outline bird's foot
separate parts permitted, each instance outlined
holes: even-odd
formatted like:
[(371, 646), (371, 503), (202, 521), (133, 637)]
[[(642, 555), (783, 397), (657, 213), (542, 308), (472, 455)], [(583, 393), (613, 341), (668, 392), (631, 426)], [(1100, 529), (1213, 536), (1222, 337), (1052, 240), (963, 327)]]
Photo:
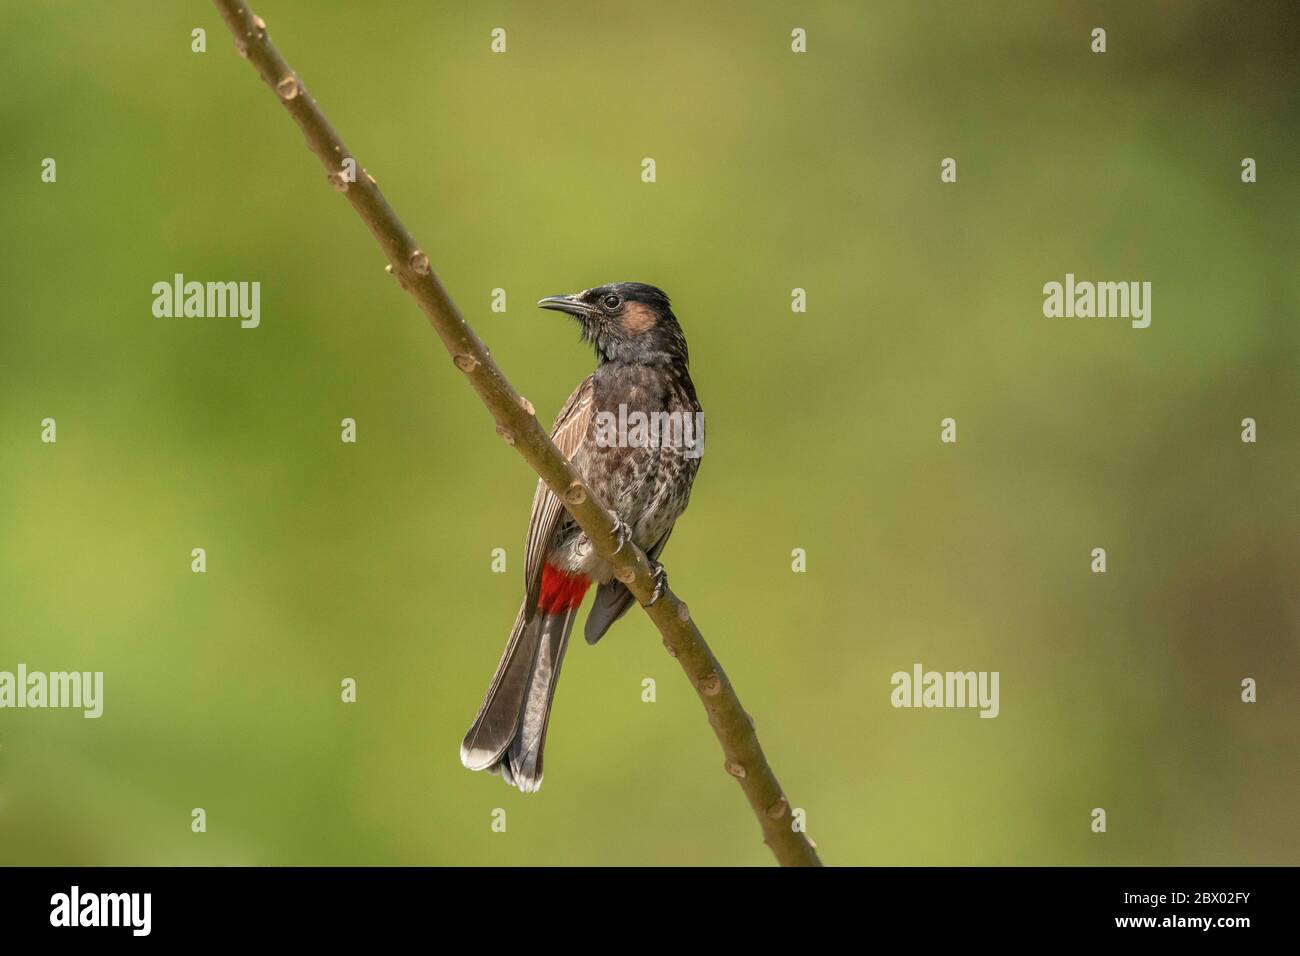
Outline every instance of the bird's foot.
[(653, 606), (663, 595), (667, 589), (668, 582), (668, 578), (666, 570), (663, 565), (656, 561), (648, 558), (652, 568), (652, 573), (655, 583), (651, 598), (644, 606), (647, 607)]
[(614, 536), (618, 543), (611, 556), (619, 554), (623, 548), (632, 538), (632, 531), (631, 527), (615, 514), (614, 519), (615, 523), (613, 531)]

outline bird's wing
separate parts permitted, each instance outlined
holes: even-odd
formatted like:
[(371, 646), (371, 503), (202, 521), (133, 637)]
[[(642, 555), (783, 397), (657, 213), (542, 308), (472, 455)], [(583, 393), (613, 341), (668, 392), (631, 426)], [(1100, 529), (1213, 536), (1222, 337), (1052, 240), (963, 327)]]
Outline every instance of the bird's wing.
[[(525, 550), (525, 578), (526, 592), (525, 607), (529, 615), (536, 606), (540, 590), (543, 563), (552, 537), (564, 511), (562, 503), (543, 481), (539, 479), (533, 502)], [(563, 455), (571, 460), (587, 433), (593, 410), (593, 380), (590, 375), (571, 394), (560, 412), (552, 429), (551, 438)]]

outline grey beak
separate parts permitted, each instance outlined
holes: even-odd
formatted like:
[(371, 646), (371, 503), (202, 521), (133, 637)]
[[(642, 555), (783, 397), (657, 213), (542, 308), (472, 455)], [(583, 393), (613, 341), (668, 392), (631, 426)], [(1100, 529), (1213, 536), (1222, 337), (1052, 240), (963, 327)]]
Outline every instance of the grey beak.
[(550, 310), (563, 312), (580, 317), (587, 317), (593, 312), (592, 308), (574, 295), (563, 295), (543, 298), (537, 303), (540, 308)]

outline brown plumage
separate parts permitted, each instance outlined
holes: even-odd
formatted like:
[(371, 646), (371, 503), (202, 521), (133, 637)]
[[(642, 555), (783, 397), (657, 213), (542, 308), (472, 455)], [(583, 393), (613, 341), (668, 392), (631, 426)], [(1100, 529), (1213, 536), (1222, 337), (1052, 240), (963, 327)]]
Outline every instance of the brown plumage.
[[(625, 534), (655, 562), (662, 587), (662, 570), (656, 564), (675, 522), (686, 508), (703, 447), (702, 412), (689, 374), (686, 342), (666, 296), (659, 289), (637, 283), (616, 283), (574, 295), (544, 299), (540, 306), (573, 314), (597, 352), (598, 368), (572, 392), (554, 424), (552, 439), (598, 497), (619, 516)], [(557, 677), (581, 600), (592, 582), (599, 586), (585, 629), (587, 643), (595, 643), (632, 604), (632, 594), (613, 578), (613, 566), (601, 558), (549, 488), (539, 481), (533, 502), (525, 552), (525, 593), (505, 650), (479, 712), (461, 746), (461, 758), (466, 768), (496, 772), (525, 792), (538, 789), (542, 778), (542, 753)]]

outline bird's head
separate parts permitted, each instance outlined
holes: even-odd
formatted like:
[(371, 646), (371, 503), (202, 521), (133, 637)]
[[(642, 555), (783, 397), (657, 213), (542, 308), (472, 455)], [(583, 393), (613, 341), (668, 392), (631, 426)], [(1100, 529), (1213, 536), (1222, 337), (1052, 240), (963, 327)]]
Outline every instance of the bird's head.
[(593, 344), (599, 360), (643, 364), (685, 363), (688, 357), (685, 339), (665, 293), (654, 286), (633, 282), (620, 282), (603, 285), (570, 295), (553, 296), (539, 300), (538, 307), (567, 313), (577, 318), (581, 326), (583, 338)]

